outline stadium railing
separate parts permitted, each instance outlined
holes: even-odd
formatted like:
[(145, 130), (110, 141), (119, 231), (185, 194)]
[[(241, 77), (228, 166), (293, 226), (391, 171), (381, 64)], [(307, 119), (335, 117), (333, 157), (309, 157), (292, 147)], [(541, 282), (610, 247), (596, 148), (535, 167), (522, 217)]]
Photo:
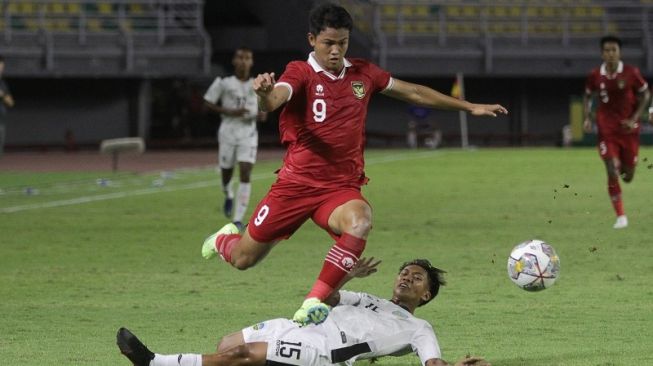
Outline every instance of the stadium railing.
[[(122, 0), (100, 1), (76, 0), (16, 0), (0, 1), (0, 47), (7, 58), (19, 60), (12, 67), (12, 74), (42, 75), (59, 74), (80, 76), (88, 74), (117, 76), (151, 74), (167, 75), (208, 73), (210, 66), (210, 40), (203, 26), (203, 0)], [(178, 61), (175, 67), (172, 61)]]
[[(525, 60), (540, 57), (563, 57), (569, 62), (596, 59), (599, 37), (611, 33), (622, 38), (642, 67), (649, 72), (653, 72), (653, 46), (651, 42), (651, 30), (653, 15), (653, 0), (406, 0), (340, 0), (341, 4), (351, 11), (358, 31), (367, 36), (380, 64), (385, 67), (395, 59), (439, 57), (445, 55), (476, 60), (478, 74), (491, 74), (503, 71), (496, 69), (495, 60), (509, 58)], [(563, 73), (586, 73), (585, 64), (577, 69), (557, 70)], [(528, 66), (529, 71), (538, 68), (536, 64)], [(557, 71), (545, 68), (546, 73)]]

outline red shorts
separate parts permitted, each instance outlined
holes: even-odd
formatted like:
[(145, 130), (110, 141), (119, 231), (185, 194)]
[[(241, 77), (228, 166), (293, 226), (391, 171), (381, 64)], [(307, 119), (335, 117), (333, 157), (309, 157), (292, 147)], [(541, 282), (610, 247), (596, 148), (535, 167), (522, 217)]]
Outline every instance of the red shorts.
[(338, 237), (330, 229), (328, 225), (329, 216), (339, 206), (349, 201), (359, 199), (368, 202), (362, 195), (360, 188), (351, 187), (337, 188), (319, 188), (288, 182), (277, 182), (272, 185), (269, 192), (260, 202), (254, 211), (247, 227), (251, 237), (258, 242), (267, 243), (289, 238), (309, 217), (319, 226), (324, 229), (333, 237)]
[(634, 133), (632, 134), (609, 135), (603, 136), (599, 136), (598, 147), (600, 155), (603, 160), (618, 158), (623, 166), (633, 167), (637, 164), (639, 144), (639, 134)]

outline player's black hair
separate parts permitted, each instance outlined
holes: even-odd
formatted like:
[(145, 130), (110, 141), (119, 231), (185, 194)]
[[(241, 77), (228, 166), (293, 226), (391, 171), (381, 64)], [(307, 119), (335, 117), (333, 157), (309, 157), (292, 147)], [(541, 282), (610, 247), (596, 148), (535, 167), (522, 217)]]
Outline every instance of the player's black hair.
[(617, 43), (617, 44), (621, 50), (622, 46), (622, 40), (619, 38), (615, 36), (611, 35), (606, 35), (600, 39), (600, 46), (602, 50), (606, 42), (607, 43)]
[(241, 46), (234, 49), (234, 55), (235, 55), (237, 51), (241, 51), (248, 52), (253, 54), (253, 50), (250, 48), (245, 46)]
[(351, 32), (353, 28), (353, 21), (351, 16), (344, 7), (330, 3), (322, 4), (315, 7), (310, 11), (309, 18), (309, 32), (316, 36), (328, 27), (336, 29), (345, 28)]
[(431, 295), (429, 300), (423, 302), (418, 305), (421, 306), (427, 303), (437, 296), (441, 285), (442, 287), (447, 283), (444, 279), (444, 275), (445, 271), (435, 267), (429, 261), (425, 259), (415, 259), (401, 265), (399, 269), (399, 274), (406, 267), (410, 265), (416, 265), (421, 267), (427, 272), (428, 276), (429, 284), (429, 288)]

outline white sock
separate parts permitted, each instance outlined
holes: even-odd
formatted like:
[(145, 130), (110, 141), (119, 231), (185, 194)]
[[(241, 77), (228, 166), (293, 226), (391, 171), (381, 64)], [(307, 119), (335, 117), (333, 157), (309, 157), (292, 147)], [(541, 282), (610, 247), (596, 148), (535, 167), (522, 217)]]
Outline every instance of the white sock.
[(222, 186), (223, 192), (227, 198), (233, 199), (234, 197), (233, 180), (234, 179), (230, 180), (228, 184)]
[(167, 355), (155, 354), (154, 359), (150, 362), (150, 366), (202, 366), (202, 354), (183, 354)]
[(251, 190), (251, 183), (246, 183), (240, 182), (238, 189), (238, 193), (237, 197), (236, 208), (234, 218), (234, 222), (242, 222), (244, 216), (248, 206), (250, 198)]

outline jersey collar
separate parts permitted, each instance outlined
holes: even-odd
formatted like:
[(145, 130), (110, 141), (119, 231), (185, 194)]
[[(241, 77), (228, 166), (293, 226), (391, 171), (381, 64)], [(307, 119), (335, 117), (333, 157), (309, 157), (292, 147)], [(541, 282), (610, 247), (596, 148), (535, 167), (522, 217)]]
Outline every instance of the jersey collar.
[(612, 74), (608, 74), (606, 63), (603, 63), (600, 68), (600, 73), (602, 76), (606, 76), (609, 78), (613, 78), (618, 74), (623, 72), (624, 65), (622, 61), (619, 61), (618, 67), (617, 68), (616, 73)]
[(321, 67), (317, 61), (314, 56), (315, 52), (311, 52), (309, 55), (307, 62), (308, 62), (316, 73), (322, 72), (332, 80), (343, 79), (345, 75), (347, 68), (353, 65), (346, 59), (344, 59), (344, 66), (342, 70), (338, 76), (336, 76), (330, 72)]

